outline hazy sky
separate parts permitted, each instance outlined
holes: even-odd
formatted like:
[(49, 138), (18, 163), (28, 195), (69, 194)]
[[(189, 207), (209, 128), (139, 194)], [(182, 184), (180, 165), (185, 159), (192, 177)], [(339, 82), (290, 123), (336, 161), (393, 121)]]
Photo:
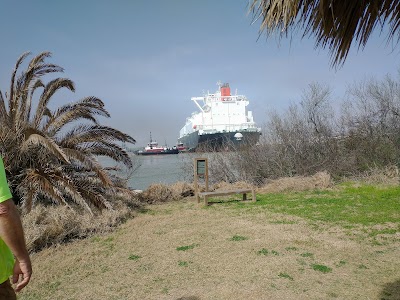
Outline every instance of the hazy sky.
[(149, 140), (149, 131), (160, 144), (174, 145), (187, 116), (197, 109), (190, 97), (201, 96), (204, 91), (214, 92), (217, 88), (216, 81), (229, 82), (232, 90), (247, 96), (256, 121), (260, 127), (266, 122), (267, 112), (272, 109), (280, 110), (286, 108), (290, 102), (299, 102), (302, 92), (309, 83), (317, 81), (329, 85), (338, 99), (342, 99), (347, 85), (370, 76), (381, 78), (386, 74), (396, 75), (400, 65), (400, 47), (386, 46), (385, 35), (376, 31), (363, 51), (353, 48), (344, 66), (336, 70), (331, 67), (328, 50), (314, 49), (314, 40), (310, 38), (301, 39), (295, 35), (290, 39), (267, 38), (258, 34), (259, 24), (252, 24), (252, 16), (247, 14), (247, 0), (116, 0), (112, 1), (92, 0), (47, 1), (41, 0), (0, 0), (0, 89), (4, 92), (8, 89), (10, 75), (16, 60), (23, 52), (30, 51), (34, 54), (50, 50), (54, 56), (49, 60), (65, 68), (65, 73), (59, 76), (71, 78), (76, 86), (76, 93), (61, 93), (52, 100), (55, 106), (92, 95), (102, 99), (111, 115), (111, 119), (103, 119), (102, 123), (115, 127), (133, 136), (137, 141), (137, 146), (144, 146)]

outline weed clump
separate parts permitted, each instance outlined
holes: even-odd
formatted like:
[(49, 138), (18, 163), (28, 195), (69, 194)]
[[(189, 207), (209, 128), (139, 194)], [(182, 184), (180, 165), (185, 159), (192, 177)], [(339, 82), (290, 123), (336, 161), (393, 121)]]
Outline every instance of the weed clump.
[(303, 191), (319, 189), (326, 189), (333, 186), (330, 174), (326, 172), (319, 172), (314, 175), (307, 177), (300, 176), (279, 178), (280, 179), (273, 180), (258, 189), (258, 193), (276, 193), (290, 191)]
[(178, 200), (188, 196), (194, 196), (194, 191), (193, 186), (189, 184), (184, 182), (178, 182), (172, 185), (156, 184), (150, 185), (143, 193), (139, 194), (139, 198), (141, 202), (149, 204), (161, 203), (165, 202)]

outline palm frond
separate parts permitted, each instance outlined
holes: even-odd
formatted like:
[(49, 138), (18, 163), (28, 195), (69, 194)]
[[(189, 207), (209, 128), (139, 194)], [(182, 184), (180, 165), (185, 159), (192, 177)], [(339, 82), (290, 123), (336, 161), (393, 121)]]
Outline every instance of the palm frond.
[(69, 160), (62, 149), (51, 139), (47, 137), (42, 135), (39, 131), (32, 128), (29, 128), (25, 130), (25, 140), (21, 145), (21, 149), (23, 152), (28, 150), (28, 149), (30, 145), (41, 146), (41, 147), (46, 149), (51, 153), (57, 157), (59, 159), (69, 164)]
[(85, 119), (91, 121), (95, 124), (98, 124), (97, 120), (93, 115), (98, 115), (106, 117), (110, 117), (109, 113), (104, 109), (104, 105), (102, 101), (95, 97), (86, 97), (80, 101), (70, 104), (65, 105), (61, 107), (54, 113), (54, 117), (47, 122), (44, 127), (44, 130), (48, 131), (52, 135), (57, 134), (62, 127), (70, 123), (80, 119)]
[(101, 140), (106, 141), (110, 141), (115, 140), (123, 142), (128, 142), (133, 144), (136, 142), (133, 138), (126, 134), (116, 129), (107, 126), (95, 125), (80, 125), (82, 126), (77, 126), (68, 132), (62, 140), (61, 142), (64, 147), (69, 147), (69, 145), (74, 145), (82, 143), (95, 142)]
[(0, 92), (0, 118), (1, 122), (8, 122), (8, 114), (7, 112), (5, 103), (3, 95), (1, 91)]
[(56, 78), (48, 83), (45, 87), (43, 92), (39, 100), (38, 106), (33, 120), (33, 124), (35, 127), (39, 127), (43, 114), (48, 103), (55, 92), (61, 88), (66, 88), (72, 91), (74, 91), (74, 84), (70, 79), (64, 78)]
[(38, 64), (44, 63), (44, 61), (46, 58), (50, 58), (52, 55), (52, 53), (48, 51), (45, 51), (40, 53), (31, 60), (29, 64), (28, 69), (32, 69)]
[[(97, 175), (103, 185), (108, 186), (108, 187), (112, 185), (112, 182), (109, 177), (106, 171), (102, 167), (94, 158), (94, 157), (89, 155), (83, 151), (80, 151), (79, 149), (65, 148), (64, 147), (64, 151), (71, 161), (76, 162), (70, 166), (77, 170), (77, 167), (81, 167), (80, 171), (87, 172), (92, 172)], [(78, 161), (80, 163), (77, 165)]]
[(89, 189), (81, 189), (80, 192), (85, 199), (88, 199), (89, 202), (96, 207), (100, 209), (106, 208), (107, 209), (112, 210), (113, 208), (110, 202), (105, 198), (101, 192), (105, 193), (103, 192), (105, 191), (97, 192), (93, 191)]
[(400, 2), (396, 0), (365, 0), (361, 1), (335, 0), (250, 0), (249, 12), (253, 14), (254, 21), (261, 20), (260, 33), (264, 32), (269, 36), (274, 32), (279, 32), (280, 36), (286, 36), (291, 29), (304, 29), (303, 36), (310, 34), (316, 36), (316, 46), (326, 47), (330, 50), (333, 64), (339, 64), (344, 62), (354, 40), (357, 42), (359, 48), (364, 48), (373, 30), (378, 26), (382, 29), (387, 23), (390, 28), (390, 32), (387, 38), (389, 41), (397, 36), (397, 42), (400, 37), (399, 33), (400, 25)]
[(25, 52), (18, 58), (13, 71), (12, 73), (10, 85), (9, 96), (9, 111), (10, 117), (12, 116), (14, 109), (14, 108), (17, 104), (17, 99), (15, 96), (16, 91), (15, 82), (16, 75), (20, 66), (25, 59), (25, 58), (31, 54), (30, 52)]
[(80, 151), (88, 152), (94, 155), (99, 156), (105, 156), (110, 158), (117, 162), (121, 162), (125, 165), (130, 168), (133, 166), (132, 161), (127, 152), (121, 147), (116, 144), (105, 141), (99, 141), (99, 142), (83, 144), (83, 145), (79, 144), (76, 148), (82, 150)]
[(34, 93), (38, 88), (42, 87), (44, 88), (45, 86), (41, 80), (42, 79), (37, 79), (31, 87), (30, 93), (28, 98), (24, 106), (24, 112), (22, 115), (24, 121), (29, 123), (31, 111), (32, 102), (32, 98)]
[[(49, 175), (41, 170), (35, 169), (28, 169), (26, 172), (27, 175), (18, 188), (18, 190), (25, 189), (25, 195), (30, 194), (35, 195), (42, 195), (46, 197), (51, 201), (61, 204), (68, 205), (68, 204), (60, 191), (55, 187), (53, 180), (50, 179)], [(25, 202), (27, 203), (22, 203), (24, 208), (28, 210), (33, 203)], [(23, 198), (23, 201), (33, 201), (33, 199), (27, 198)]]

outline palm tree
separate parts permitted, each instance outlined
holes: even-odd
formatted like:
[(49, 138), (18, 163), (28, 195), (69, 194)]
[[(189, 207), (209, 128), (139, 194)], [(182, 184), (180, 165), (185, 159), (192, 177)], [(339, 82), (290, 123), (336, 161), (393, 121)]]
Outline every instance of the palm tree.
[[(57, 91), (64, 88), (74, 92), (74, 83), (68, 78), (57, 78), (45, 83), (41, 80), (45, 74), (63, 72), (63, 68), (45, 61), (52, 53), (44, 52), (31, 59), (26, 69), (19, 72), (21, 65), (30, 53), (26, 52), (18, 59), (11, 77), (9, 92), (4, 95), (0, 90), (0, 149), (15, 201), (28, 213), (36, 202), (55, 203), (83, 207), (92, 213), (93, 208), (104, 209), (112, 209), (112, 199), (121, 194), (129, 197), (131, 194), (125, 183), (117, 176), (111, 173), (98, 162), (97, 156), (106, 156), (124, 164), (128, 168), (132, 167), (132, 162), (125, 150), (119, 146), (117, 142), (136, 143), (132, 137), (115, 129), (99, 124), (95, 116), (110, 117), (101, 100), (95, 97), (86, 97), (74, 103), (66, 104), (53, 111), (49, 107), (49, 103)], [(35, 103), (36, 110), (32, 109)]]
[(250, 0), (249, 12), (253, 14), (255, 20), (261, 19), (260, 33), (264, 31), (268, 35), (277, 30), (281, 35), (287, 35), (290, 29), (295, 29), (300, 28), (304, 30), (303, 36), (313, 33), (316, 37), (316, 46), (328, 47), (333, 58), (333, 64), (344, 63), (354, 38), (358, 44), (358, 47), (364, 47), (372, 31), (378, 26), (382, 30), (387, 23), (389, 26), (389, 33), (387, 39), (388, 42), (394, 38), (400, 39), (400, 1), (396, 0), (366, 0), (360, 1), (346, 0)]

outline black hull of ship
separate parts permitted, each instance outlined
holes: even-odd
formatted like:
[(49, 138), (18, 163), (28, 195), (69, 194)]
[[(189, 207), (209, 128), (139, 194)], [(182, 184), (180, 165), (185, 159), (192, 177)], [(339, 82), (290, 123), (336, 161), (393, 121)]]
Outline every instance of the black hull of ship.
[(178, 154), (179, 152), (179, 150), (177, 149), (168, 149), (170, 150), (166, 150), (158, 152), (152, 152), (140, 151), (136, 153), (139, 155), (161, 155)]
[(240, 149), (241, 147), (245, 147), (252, 146), (258, 143), (261, 133), (259, 132), (255, 132), (239, 131), (243, 136), (239, 141), (235, 136), (236, 132), (227, 132), (207, 134), (199, 135), (197, 131), (178, 139), (178, 141), (183, 143), (189, 151), (210, 151), (231, 150)]

